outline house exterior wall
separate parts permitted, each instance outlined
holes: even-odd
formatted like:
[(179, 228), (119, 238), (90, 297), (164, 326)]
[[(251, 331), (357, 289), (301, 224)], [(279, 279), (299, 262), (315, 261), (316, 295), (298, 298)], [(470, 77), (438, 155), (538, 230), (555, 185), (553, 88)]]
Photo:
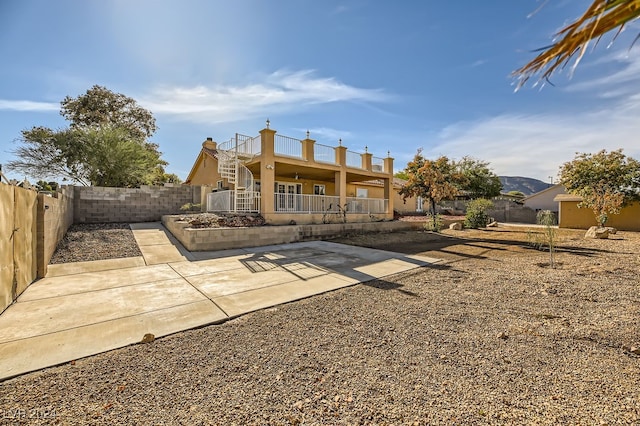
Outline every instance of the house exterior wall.
[(194, 168), (192, 176), (189, 185), (209, 185), (216, 187), (218, 180), (221, 180), (219, 173), (218, 174), (217, 160), (203, 153), (201, 153)]
[(567, 193), (563, 185), (556, 185), (554, 186), (525, 198), (524, 205), (536, 211), (541, 210), (549, 210), (557, 213), (559, 209), (559, 203), (553, 199), (558, 195)]
[[(587, 229), (598, 224), (594, 213), (591, 209), (585, 208), (578, 208), (579, 201), (560, 201), (559, 224), (559, 228)], [(605, 226), (610, 226), (623, 231), (640, 231), (640, 202), (636, 202), (622, 209), (620, 214), (616, 215), (610, 215)]]

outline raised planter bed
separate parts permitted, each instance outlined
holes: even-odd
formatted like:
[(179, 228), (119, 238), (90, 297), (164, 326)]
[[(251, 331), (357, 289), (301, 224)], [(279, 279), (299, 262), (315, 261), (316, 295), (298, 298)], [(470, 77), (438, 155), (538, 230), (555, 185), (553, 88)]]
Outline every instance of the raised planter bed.
[(303, 241), (327, 239), (352, 234), (392, 232), (423, 228), (423, 222), (403, 222), (399, 221), (356, 223), (290, 225), (224, 228), (192, 228), (187, 221), (181, 220), (182, 216), (178, 215), (166, 215), (161, 217), (163, 224), (182, 244), (188, 251), (210, 251), (290, 243)]

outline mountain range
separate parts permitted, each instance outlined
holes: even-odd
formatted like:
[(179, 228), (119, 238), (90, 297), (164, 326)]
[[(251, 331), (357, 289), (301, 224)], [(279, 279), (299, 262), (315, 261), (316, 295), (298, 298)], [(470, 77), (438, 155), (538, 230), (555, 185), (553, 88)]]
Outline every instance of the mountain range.
[(527, 196), (531, 195), (547, 188), (551, 185), (550, 184), (537, 179), (517, 176), (498, 176), (503, 186), (502, 193), (507, 193), (511, 191), (517, 191), (521, 192)]

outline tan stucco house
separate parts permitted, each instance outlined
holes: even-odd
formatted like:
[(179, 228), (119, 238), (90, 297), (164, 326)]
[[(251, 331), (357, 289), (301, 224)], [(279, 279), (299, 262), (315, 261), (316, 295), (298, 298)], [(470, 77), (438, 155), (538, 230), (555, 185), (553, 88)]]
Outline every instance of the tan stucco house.
[[(560, 194), (553, 199), (559, 203), (559, 227), (564, 228), (587, 229), (598, 224), (593, 209), (585, 208), (578, 208), (578, 204), (583, 200), (580, 196), (569, 194)], [(620, 214), (609, 216), (606, 225), (622, 230), (629, 231), (640, 231), (640, 202), (634, 202), (621, 210)]]
[(398, 199), (397, 193), (394, 189), (393, 160), (388, 154), (385, 158), (374, 156), (365, 149), (364, 154), (351, 151), (340, 142), (336, 147), (319, 144), (308, 136), (301, 140), (281, 135), (267, 125), (257, 136), (251, 137), (238, 134), (229, 141), (218, 143), (209, 138), (202, 144), (202, 148), (185, 182), (192, 185), (208, 185), (212, 187), (206, 193), (206, 210), (213, 212), (251, 212), (260, 213), (268, 223), (276, 224), (297, 223), (322, 223), (329, 215), (340, 216), (350, 222), (358, 222), (376, 220), (389, 220), (393, 218), (394, 204)]

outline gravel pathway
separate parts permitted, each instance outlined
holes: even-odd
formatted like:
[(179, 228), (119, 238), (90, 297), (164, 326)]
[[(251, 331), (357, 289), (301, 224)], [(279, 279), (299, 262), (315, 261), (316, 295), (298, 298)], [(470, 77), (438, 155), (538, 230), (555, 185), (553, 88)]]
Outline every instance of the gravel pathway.
[[(352, 243), (390, 247), (402, 240), (408, 252), (422, 251), (445, 258), (445, 265), (420, 269), (247, 315), (220, 325), (180, 333), (153, 342), (116, 350), (0, 383), (0, 421), (35, 424), (201, 424), (205, 425), (428, 424), (640, 424), (640, 355), (640, 344), (639, 233), (621, 233), (607, 241), (567, 240), (557, 255), (558, 269), (547, 268), (548, 254), (506, 240), (499, 234), (466, 233), (435, 236), (424, 233), (403, 234)], [(8, 418), (18, 411), (31, 419)]]

